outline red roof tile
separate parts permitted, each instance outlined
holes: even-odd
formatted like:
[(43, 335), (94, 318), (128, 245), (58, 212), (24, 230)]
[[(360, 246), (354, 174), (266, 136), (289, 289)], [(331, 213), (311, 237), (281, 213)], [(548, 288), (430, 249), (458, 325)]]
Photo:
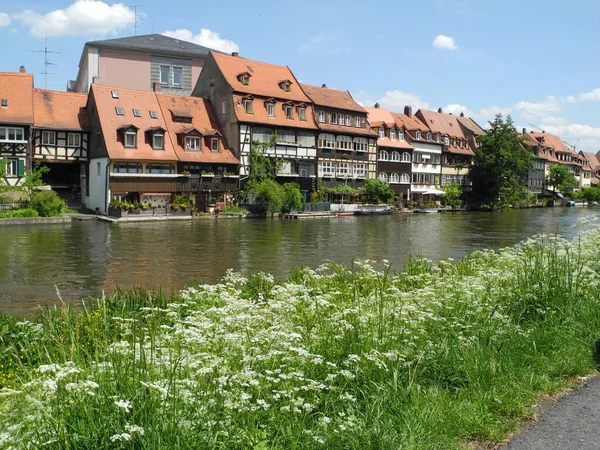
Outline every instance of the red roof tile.
[(439, 132), (443, 135), (447, 135), (451, 138), (464, 139), (468, 138), (464, 133), (461, 127), (457, 116), (420, 109), (416, 114), (417, 116), (422, 115), (422, 118), (425, 124), (435, 133)]
[(386, 137), (384, 138), (378, 138), (377, 143), (378, 147), (393, 148), (409, 149), (413, 149), (413, 145), (412, 147), (408, 142), (404, 141), (392, 141), (390, 138)]
[[(252, 113), (246, 113), (244, 100), (249, 97), (246, 95), (233, 94), (233, 98), (234, 110), (237, 118), (240, 122), (265, 124), (269, 125), (287, 127), (301, 128), (313, 130), (317, 130), (314, 117), (314, 113), (311, 102), (275, 101), (275, 116), (269, 116), (266, 108), (267, 99), (251, 96), (253, 102), (252, 109)], [(293, 106), (294, 115), (294, 119), (287, 119), (286, 116), (284, 106), (289, 104)], [(298, 107), (306, 107), (306, 121), (299, 120)]]
[(318, 123), (318, 127), (323, 131), (328, 132), (333, 132), (341, 134), (353, 134), (373, 138), (378, 136), (379, 134), (369, 128), (361, 128), (349, 126), (338, 125), (332, 124)]
[(33, 124), (33, 75), (29, 73), (14, 73), (0, 72), (0, 99), (7, 100), (7, 107), (0, 107), (0, 123), (19, 124)]
[(371, 126), (378, 126), (382, 123), (386, 123), (384, 124), (388, 127), (394, 126), (395, 122), (394, 118), (392, 115), (387, 109), (383, 108), (365, 108), (368, 113), (368, 119)]
[(86, 108), (88, 94), (46, 90), (38, 89), (34, 89), (33, 93), (34, 115), (34, 126), (38, 128), (85, 131), (89, 130), (88, 116)]
[(423, 132), (428, 132), (429, 128), (417, 117), (413, 115), (409, 116), (404, 114), (396, 113), (391, 112), (392, 116), (399, 127), (404, 127), (408, 130), (419, 130)]
[(596, 156), (595, 154), (588, 152), (582, 152), (584, 151), (580, 152), (581, 155), (588, 160), (590, 168), (594, 171), (600, 170), (600, 162)]
[(356, 102), (348, 91), (344, 91), (323, 87), (319, 87), (305, 84), (301, 84), (301, 88), (316, 105), (356, 112), (366, 114), (367, 112), (363, 107)]

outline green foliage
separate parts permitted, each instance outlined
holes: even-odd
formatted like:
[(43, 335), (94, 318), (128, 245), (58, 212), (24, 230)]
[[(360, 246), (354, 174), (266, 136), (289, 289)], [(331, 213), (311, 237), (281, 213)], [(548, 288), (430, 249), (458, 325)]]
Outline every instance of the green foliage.
[(0, 218), (29, 218), (40, 217), (37, 211), (33, 209), (29, 208), (19, 209), (0, 213)]
[(30, 203), (30, 208), (36, 210), (40, 217), (56, 217), (62, 215), (66, 207), (65, 201), (58, 196), (56, 192), (47, 190), (34, 193)]
[(190, 205), (190, 203), (189, 198), (181, 195), (175, 198), (171, 204), (171, 208), (176, 210), (179, 209), (187, 209)]
[(486, 134), (478, 139), (479, 146), (476, 148), (474, 161), (469, 172), (469, 176), (473, 184), (472, 191), (473, 201), (484, 209), (503, 210), (514, 204), (517, 199), (522, 198), (527, 188), (528, 173), (532, 170), (533, 154), (522, 146), (523, 138), (516, 132), (510, 114), (505, 121), (499, 113), (491, 123), (491, 127)]
[(220, 212), (223, 213), (235, 213), (246, 214), (247, 210), (246, 209), (234, 204), (228, 204), (222, 208)]
[(558, 189), (562, 194), (567, 195), (571, 194), (576, 186), (576, 180), (574, 176), (566, 165), (555, 164), (550, 166), (548, 175), (546, 178), (546, 182), (548, 186), (552, 186), (554, 193)]
[(283, 202), (281, 210), (282, 213), (287, 213), (293, 211), (297, 211), (301, 209), (303, 202), (303, 196), (300, 190), (300, 186), (296, 183), (286, 183), (282, 185), (283, 195)]
[(281, 185), (271, 179), (265, 179), (254, 184), (251, 193), (254, 198), (254, 204), (256, 205), (256, 209), (254, 212), (261, 214), (269, 214), (272, 216), (276, 213), (280, 212), (284, 204), (285, 197), (283, 189)]
[(462, 198), (463, 194), (463, 191), (460, 185), (456, 183), (446, 185), (441, 188), (445, 193), (441, 200), (443, 204), (451, 207), (454, 209), (460, 208), (463, 202)]
[(325, 190), (321, 189), (316, 191), (311, 191), (309, 195), (309, 201), (310, 203), (314, 203), (323, 202), (325, 199)]
[(46, 166), (42, 166), (39, 162), (36, 162), (32, 171), (29, 169), (25, 171), (25, 175), (23, 183), (19, 187), (19, 189), (26, 193), (27, 200), (31, 201), (33, 196), (34, 192), (38, 191), (43, 184), (43, 175), (49, 172), (50, 168)]
[(370, 203), (386, 203), (390, 201), (394, 198), (395, 194), (393, 190), (387, 182), (377, 179), (367, 179), (364, 183), (362, 190), (365, 194), (367, 198)]
[(573, 192), (573, 198), (577, 200), (583, 200), (589, 204), (596, 203), (600, 202), (600, 186), (592, 186), (589, 188), (582, 188), (582, 190), (578, 192)]

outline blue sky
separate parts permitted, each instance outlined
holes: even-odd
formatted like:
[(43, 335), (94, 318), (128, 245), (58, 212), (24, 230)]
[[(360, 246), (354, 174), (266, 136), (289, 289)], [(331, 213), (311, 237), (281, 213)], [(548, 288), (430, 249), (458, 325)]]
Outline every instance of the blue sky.
[(503, 0), (428, 0), (404, 2), (383, 0), (376, 2), (349, 0), (343, 2), (330, 0), (293, 2), (286, 0), (226, 1), (214, 2), (180, 1), (167, 4), (154, 0), (136, 0), (125, 4), (92, 0), (25, 0), (0, 2), (0, 37), (3, 43), (0, 71), (15, 71), (22, 65), (35, 74), (36, 86), (44, 87), (44, 54), (31, 51), (43, 49), (46, 41), (49, 50), (62, 51), (62, 56), (52, 55), (47, 84), (48, 89), (64, 90), (68, 79), (75, 79), (82, 47), (86, 41), (132, 35), (134, 31), (133, 5), (138, 4), (138, 34), (169, 32), (173, 35), (227, 51), (238, 50), (243, 57), (289, 66), (302, 82), (350, 90), (355, 98), (366, 106), (372, 106), (376, 101), (393, 110), (402, 111), (404, 104), (456, 113), (463, 111), (484, 126), (496, 113), (511, 114), (518, 128), (536, 126), (560, 136), (579, 150), (600, 151), (600, 2), (596, 0)]

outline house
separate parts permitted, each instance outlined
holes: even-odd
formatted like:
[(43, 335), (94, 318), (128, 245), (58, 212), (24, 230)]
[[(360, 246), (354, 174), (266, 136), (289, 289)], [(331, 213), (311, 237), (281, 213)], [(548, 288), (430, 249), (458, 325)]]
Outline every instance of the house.
[(210, 205), (218, 201), (229, 201), (236, 197), (239, 189), (239, 161), (234, 155), (223, 136), (214, 111), (209, 101), (201, 98), (157, 94), (163, 120), (165, 121), (167, 137), (170, 141), (177, 157), (177, 174), (189, 174), (178, 179), (178, 191), (185, 192), (201, 211), (206, 211)]
[(207, 57), (211, 50), (203, 46), (157, 34), (135, 36), (88, 42), (84, 46), (80, 60), (77, 78), (68, 82), (67, 91), (88, 93), (93, 83), (108, 86), (141, 90), (153, 90), (159, 85), (163, 92), (175, 95), (189, 95), (195, 85)]
[(587, 161), (587, 165), (591, 171), (590, 178), (590, 185), (598, 185), (600, 177), (600, 161), (598, 160), (598, 156), (592, 153), (580, 151), (579, 154)]
[(177, 179), (177, 168), (178, 158), (170, 139), (165, 138), (167, 127), (156, 93), (152, 92), (110, 87), (92, 84), (87, 104), (91, 133), (91, 144), (89, 150), (89, 194), (87, 198), (86, 206), (103, 214), (108, 213), (108, 205), (111, 200), (120, 200), (144, 202), (159, 206), (168, 205), (174, 194), (178, 192)]
[(486, 133), (476, 122), (469, 118), (465, 118), (463, 114), (456, 116), (452, 114), (444, 114), (440, 107), (437, 112), (421, 109), (415, 114), (430, 130), (435, 141), (443, 145), (442, 157), (441, 180), (441, 186), (457, 183), (465, 190), (470, 190), (471, 183), (468, 177), (469, 169), (474, 156), (474, 150), (477, 145), (476, 138)]
[(544, 194), (544, 188), (546, 184), (547, 167), (549, 163), (549, 157), (551, 161), (557, 162), (554, 156), (550, 156), (546, 148), (532, 136), (528, 134), (524, 127), (522, 130), (522, 143), (525, 148), (530, 150), (534, 156), (532, 166), (533, 166), (528, 175), (528, 190), (536, 195)]
[(312, 100), (305, 94), (289, 67), (275, 65), (242, 58), (236, 53), (229, 55), (211, 52), (205, 63), (192, 95), (210, 100), (217, 113), (217, 118), (226, 139), (241, 163), (239, 180), (243, 183), (250, 174), (250, 152), (253, 147), (267, 156), (284, 160), (275, 179), (279, 182), (297, 182), (304, 191), (316, 190), (316, 163), (317, 151), (316, 136), (319, 132), (314, 119)]
[(405, 106), (404, 110), (404, 114), (392, 113), (397, 125), (403, 129), (403, 135), (405, 139), (413, 148), (411, 174), (411, 190), (412, 200), (423, 200), (423, 193), (440, 186), (441, 166), (441, 161), (443, 145), (441, 141), (441, 137), (438, 132), (435, 136), (428, 127), (417, 117), (413, 115), (411, 106)]
[(318, 87), (305, 84), (301, 84), (301, 88), (313, 103), (317, 125), (320, 131), (317, 141), (317, 170), (321, 185), (327, 187), (333, 187), (337, 185), (346, 185), (355, 188), (361, 187), (366, 178), (376, 178), (377, 150), (377, 134), (367, 125), (367, 111), (354, 100), (349, 92), (329, 88), (325, 85)]
[(87, 195), (87, 181), (89, 134), (88, 112), (86, 108), (87, 94), (63, 92), (39, 89), (33, 89), (33, 109), (34, 117), (31, 138), (31, 156), (34, 163), (39, 163), (50, 168), (49, 172), (43, 176), (44, 184), (48, 185), (65, 199), (76, 202), (84, 202)]
[(28, 145), (33, 119), (33, 75), (25, 72), (25, 68), (22, 66), (19, 73), (0, 72), (0, 159), (6, 160), (6, 176), (3, 182), (12, 186), (18, 185), (24, 181), (25, 170), (30, 167)]
[(403, 126), (397, 124), (392, 114), (377, 103), (374, 108), (367, 108), (369, 124), (372, 130), (378, 134), (377, 145), (378, 152), (377, 167), (377, 179), (387, 182), (396, 194), (400, 203), (404, 203), (411, 200), (411, 183), (413, 146), (405, 140)]

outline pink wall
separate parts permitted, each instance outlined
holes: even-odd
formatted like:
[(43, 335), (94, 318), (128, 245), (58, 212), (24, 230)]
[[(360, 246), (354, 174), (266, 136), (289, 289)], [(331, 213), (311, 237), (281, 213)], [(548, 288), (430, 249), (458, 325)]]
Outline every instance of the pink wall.
[(150, 90), (151, 84), (151, 55), (146, 53), (125, 51), (101, 48), (99, 51), (99, 78), (98, 83), (103, 85), (143, 90)]
[(196, 58), (192, 59), (192, 83), (191, 90), (193, 91), (195, 87), (197, 82), (204, 63), (206, 59), (200, 58)]

